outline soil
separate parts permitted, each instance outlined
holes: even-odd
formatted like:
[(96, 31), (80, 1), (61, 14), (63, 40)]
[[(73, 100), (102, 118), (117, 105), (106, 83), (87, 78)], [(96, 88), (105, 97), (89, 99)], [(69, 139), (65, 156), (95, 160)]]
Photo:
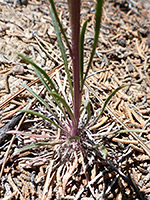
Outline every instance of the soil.
[[(28, 1), (24, 0), (17, 1), (9, 0), (0, 0), (0, 146), (0, 164), (1, 168), (0, 175), (1, 180), (0, 193), (0, 199), (30, 199), (42, 200), (47, 199), (136, 199), (150, 199), (150, 100), (150, 0), (105, 0), (104, 5), (100, 36), (93, 63), (85, 85), (83, 101), (88, 97), (91, 103), (91, 110), (94, 120), (109, 94), (119, 86), (127, 84), (125, 88), (121, 89), (110, 101), (103, 114), (96, 124), (92, 124), (83, 134), (80, 144), (75, 140), (71, 142), (62, 142), (59, 136), (59, 131), (53, 126), (36, 116), (20, 114), (20, 109), (25, 108), (34, 110), (42, 113), (51, 119), (54, 119), (42, 104), (35, 100), (31, 94), (25, 90), (23, 84), (27, 84), (38, 94), (48, 102), (49, 96), (38, 79), (31, 65), (18, 55), (18, 52), (28, 57), (48, 73), (66, 99), (71, 104), (63, 63), (49, 12), (49, 2), (37, 0)], [(90, 56), (93, 40), (95, 1), (89, 1), (83, 0), (81, 12), (81, 25), (88, 17), (89, 20), (85, 38), (85, 67)], [(64, 28), (69, 39), (71, 34), (66, 1), (57, 1), (57, 9)], [(49, 142), (53, 145), (32, 145), (39, 142)], [(25, 149), (18, 153), (18, 149), (32, 144), (31, 148)], [(53, 111), (63, 119), (57, 106)], [(81, 128), (87, 116), (84, 112), (81, 122)], [(66, 47), (66, 54), (70, 54)], [(6, 134), (9, 130), (13, 131)], [(54, 144), (57, 140), (58, 144)]]

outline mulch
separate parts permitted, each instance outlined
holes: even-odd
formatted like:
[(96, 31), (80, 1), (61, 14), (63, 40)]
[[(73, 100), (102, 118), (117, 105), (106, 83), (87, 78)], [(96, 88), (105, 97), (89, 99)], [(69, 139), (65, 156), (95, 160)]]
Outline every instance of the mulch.
[[(90, 128), (84, 130), (80, 144), (77, 140), (73, 142), (65, 141), (60, 136), (61, 132), (53, 126), (38, 117), (21, 113), (20, 109), (25, 108), (37, 111), (54, 120), (50, 113), (21, 85), (25, 83), (44, 99), (53, 103), (30, 65), (18, 56), (18, 52), (28, 57), (44, 69), (54, 81), (66, 100), (71, 104), (63, 63), (49, 13), (48, 2), (38, 0), (22, 1), (0, 0), (0, 7), (0, 129), (0, 176), (1, 180), (0, 191), (0, 199), (41, 199), (124, 199), (150, 199), (150, 75), (150, 0), (128, 0), (106, 0), (104, 5), (100, 36), (98, 45), (91, 69), (85, 84), (83, 101), (88, 97), (91, 102), (91, 111), (93, 115)], [(93, 42), (94, 15), (95, 1), (82, 1), (81, 24), (89, 17), (89, 20), (85, 38), (85, 67), (88, 61)], [(57, 1), (57, 7), (59, 15), (69, 39), (71, 32), (69, 27), (67, 4), (62, 1)], [(116, 95), (111, 99), (102, 116), (95, 124), (93, 122), (109, 94), (118, 87), (126, 84), (126, 87), (118, 91)], [(50, 142), (51, 146), (38, 145), (29, 149), (25, 149), (18, 153), (19, 148), (39, 142)], [(63, 120), (63, 116), (57, 106), (53, 111)], [(80, 126), (84, 125), (87, 115), (83, 112)]]

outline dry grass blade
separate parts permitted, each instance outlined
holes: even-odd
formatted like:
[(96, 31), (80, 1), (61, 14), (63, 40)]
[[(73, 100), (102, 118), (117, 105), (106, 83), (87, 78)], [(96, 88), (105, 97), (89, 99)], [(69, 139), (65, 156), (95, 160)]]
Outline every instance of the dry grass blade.
[(52, 170), (54, 161), (54, 157), (56, 152), (55, 149), (56, 151), (56, 147), (54, 147), (53, 156), (50, 163), (48, 172), (46, 177), (46, 181), (45, 182), (43, 191), (42, 195), (41, 200), (45, 200), (46, 194), (48, 191), (50, 177), (52, 174)]
[[(45, 52), (47, 55), (49, 57), (57, 63), (59, 63), (58, 59), (59, 61), (60, 59), (62, 63), (64, 61), (60, 58), (62, 57), (60, 57), (55, 53), (55, 51), (53, 51), (49, 43), (48, 45), (43, 39), (42, 41), (42, 37), (41, 39), (36, 33), (35, 38), (37, 41), (39, 45), (43, 52)], [(48, 52), (53, 52), (53, 53), (56, 57), (55, 59), (54, 56), (50, 55), (52, 54)], [(44, 48), (43, 45), (42, 44), (44, 44)]]
[[(52, 172), (54, 161), (54, 159), (56, 151), (57, 146), (55, 146), (53, 152), (52, 158), (50, 162), (49, 168), (46, 179), (44, 186), (43, 192), (42, 195), (41, 200), (44, 200), (47, 192), (48, 192), (48, 188), (50, 183), (49, 184), (50, 176), (52, 176)], [(58, 134), (56, 140), (57, 141), (60, 137), (60, 129), (58, 129)]]
[(23, 200), (24, 199), (21, 193), (18, 188), (15, 184), (12, 179), (11, 174), (8, 175), (8, 180), (12, 187), (14, 191), (18, 193), (20, 196), (20, 200)]
[(4, 198), (2, 199), (4, 200), (10, 200), (14, 198), (17, 194), (19, 192), (16, 191), (12, 193), (8, 196)]
[(78, 158), (76, 152), (74, 152), (74, 154), (75, 158), (72, 167), (71, 165), (68, 171), (67, 171), (63, 178), (63, 195), (65, 195), (65, 189), (68, 181), (71, 176), (71, 175), (77, 167), (78, 165)]

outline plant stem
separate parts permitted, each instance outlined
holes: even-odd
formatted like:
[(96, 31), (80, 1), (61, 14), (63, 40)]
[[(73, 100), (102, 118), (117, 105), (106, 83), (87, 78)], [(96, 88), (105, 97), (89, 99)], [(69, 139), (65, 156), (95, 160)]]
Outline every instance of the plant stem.
[(80, 82), (80, 0), (70, 0), (70, 13), (71, 21), (72, 39), (72, 56), (73, 74), (73, 108), (74, 114), (76, 121), (76, 123), (72, 122), (72, 129), (71, 136), (78, 136), (78, 129), (79, 119), (80, 103), (81, 99)]

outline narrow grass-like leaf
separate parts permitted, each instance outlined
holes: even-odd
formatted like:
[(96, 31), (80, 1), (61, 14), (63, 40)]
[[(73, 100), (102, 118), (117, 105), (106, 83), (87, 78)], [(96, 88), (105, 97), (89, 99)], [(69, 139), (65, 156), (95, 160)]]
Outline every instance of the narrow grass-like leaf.
[(51, 142), (53, 143), (47, 142), (41, 142), (29, 145), (26, 146), (22, 148), (16, 150), (15, 153), (19, 153), (30, 149), (32, 148), (36, 148), (37, 147), (46, 145), (51, 146), (53, 146), (64, 143), (61, 141), (57, 141), (59, 142)]
[[(51, 85), (53, 89), (54, 89), (57, 94), (58, 94), (58, 92), (53, 82), (49, 77), (45, 71), (39, 67), (32, 61), (23, 55), (21, 54), (19, 54), (21, 57), (32, 65), (37, 75), (42, 83), (48, 91), (49, 93), (52, 92), (50, 88), (44, 79), (41, 74), (45, 75), (44, 76), (48, 81)], [(54, 98), (54, 99), (56, 103), (63, 113), (65, 116), (65, 114), (62, 108), (56, 98)], [(41, 98), (37, 100), (40, 100), (40, 102), (44, 102), (44, 103), (46, 102), (42, 101), (42, 98)], [(32, 93), (35, 97), (35, 94), (32, 90), (33, 93)], [(29, 88), (28, 89), (29, 91)], [(31, 90), (30, 91), (31, 93)]]
[(34, 92), (31, 88), (24, 84), (22, 84), (24, 88), (25, 87), (38, 101), (39, 101), (48, 109), (51, 114), (52, 112), (52, 111), (48, 104), (38, 95)]
[(52, 6), (54, 2), (50, 0), (50, 2), (52, 2), (51, 6), (50, 4), (50, 9), (51, 15), (53, 22), (53, 24), (57, 38), (60, 49), (62, 55), (63, 61), (64, 59), (65, 71), (66, 71), (69, 84), (72, 97), (73, 97), (73, 90), (72, 83), (69, 70), (68, 65), (67, 57), (65, 52), (65, 48), (62, 41), (61, 34), (59, 30), (59, 28), (57, 23), (56, 16), (55, 14)]
[(42, 118), (43, 119), (51, 123), (58, 128), (60, 128), (62, 131), (67, 133), (63, 128), (52, 120), (37, 112), (32, 110), (21, 110), (21, 112), (24, 112), (30, 114), (35, 115)]
[(108, 153), (107, 148), (106, 150), (105, 146), (102, 145), (100, 148), (103, 153), (105, 158), (107, 157)]
[(56, 93), (52, 92), (51, 95), (59, 100), (63, 105), (68, 112), (68, 113), (73, 121), (74, 121), (75, 125), (77, 123), (74, 115), (70, 107), (65, 100), (66, 99), (64, 99)]
[[(34, 92), (31, 88), (24, 84), (22, 84), (31, 94), (45, 106), (53, 116), (55, 116), (56, 119), (58, 120), (58, 119), (49, 106), (43, 99)], [(53, 97), (55, 101), (55, 102), (61, 110), (63, 113), (65, 117), (66, 115), (63, 109), (57, 100), (55, 96), (53, 96)], [(57, 94), (57, 93), (56, 92), (57, 96), (61, 97)]]
[[(123, 85), (119, 87), (110, 94), (105, 101), (103, 106), (98, 116), (93, 122), (88, 124), (84, 129), (87, 129), (85, 128), (90, 127), (94, 125), (94, 123), (95, 125), (97, 121), (98, 121), (102, 114), (110, 99), (121, 89), (129, 85), (127, 84), (125, 85)], [(84, 131), (83, 129), (82, 131)]]
[[(39, 78), (41, 82), (45, 87), (50, 94), (51, 90), (50, 88), (44, 79), (41, 74), (38, 70), (39, 69), (37, 69), (33, 66), (35, 72)], [(57, 90), (56, 89), (56, 91), (57, 91)]]
[[(36, 69), (34, 69), (39, 78), (44, 86), (45, 86), (49, 93), (51, 93), (52, 92), (48, 85), (41, 75), (39, 71), (35, 68)], [(63, 109), (55, 97), (53, 97), (55, 102), (61, 110), (65, 116), (65, 113)], [(57, 94), (59, 95), (57, 91), (56, 89)]]
[(86, 109), (87, 113), (87, 117), (85, 125), (82, 127), (82, 130), (86, 127), (91, 117), (91, 106), (90, 101), (88, 98), (84, 103), (84, 108)]
[[(56, 119), (58, 120), (58, 119), (49, 106), (43, 99), (34, 92), (31, 88), (24, 84), (22, 84), (23, 86), (24, 87), (38, 100), (46, 107), (53, 116), (55, 116)], [(63, 99), (58, 93), (54, 93), (57, 94), (57, 98), (56, 99), (55, 95), (52, 95), (55, 101), (55, 102), (61, 110), (65, 117), (66, 117), (66, 114), (64, 110), (61, 106), (57, 99)], [(53, 94), (51, 91), (50, 94)]]
[(86, 20), (83, 25), (81, 32), (80, 39), (80, 75), (81, 85), (82, 87), (83, 78), (84, 64), (84, 40), (86, 28), (88, 20)]
[(95, 52), (98, 40), (100, 29), (101, 20), (102, 12), (103, 0), (97, 0), (96, 8), (95, 21), (96, 19), (95, 29), (95, 33), (93, 47), (91, 54), (91, 56), (88, 64), (87, 69), (85, 73), (85, 74), (82, 84), (82, 88), (80, 89), (83, 89), (83, 86), (87, 76), (89, 70), (91, 66), (92, 62)]
[[(54, 89), (57, 94), (58, 94), (58, 93), (57, 89), (56, 89), (54, 84), (44, 70), (39, 67), (33, 62), (27, 58), (29, 60), (26, 60), (31, 63), (29, 64), (32, 64), (35, 71), (40, 80), (50, 94), (52, 91), (44, 79), (41, 74), (45, 75), (44, 76), (49, 82)], [(59, 108), (61, 109), (63, 113), (64, 113), (62, 108), (56, 98), (54, 99)], [(26, 58), (26, 57), (22, 55), (21, 54), (21, 58), (23, 56), (23, 58)]]
[(49, 0), (49, 1), (51, 5), (51, 9), (52, 9), (55, 16), (55, 18), (57, 22), (59, 25), (61, 32), (63, 35), (66, 42), (68, 48), (71, 56), (72, 56), (72, 51), (70, 45), (70, 44), (64, 30), (62, 25), (60, 21), (56, 10), (55, 5), (53, 0)]
[[(58, 92), (53, 82), (50, 78), (45, 71), (35, 64), (35, 63), (25, 56), (21, 54), (18, 55), (23, 58), (23, 59), (29, 63), (42, 74), (44, 75), (44, 76), (48, 81), (52, 87), (55, 91), (57, 94)], [(39, 77), (40, 79), (41, 80), (43, 81), (42, 82), (49, 92), (50, 87), (49, 89), (49, 87), (45, 81), (44, 80), (44, 79), (41, 79), (41, 76)], [(39, 74), (37, 74), (38, 76), (40, 75)]]
[(123, 85), (114, 90), (107, 98), (106, 101), (105, 101), (103, 106), (98, 117), (96, 121), (100, 118), (102, 114), (110, 99), (121, 89), (129, 85), (126, 85), (128, 84), (124, 85)]

